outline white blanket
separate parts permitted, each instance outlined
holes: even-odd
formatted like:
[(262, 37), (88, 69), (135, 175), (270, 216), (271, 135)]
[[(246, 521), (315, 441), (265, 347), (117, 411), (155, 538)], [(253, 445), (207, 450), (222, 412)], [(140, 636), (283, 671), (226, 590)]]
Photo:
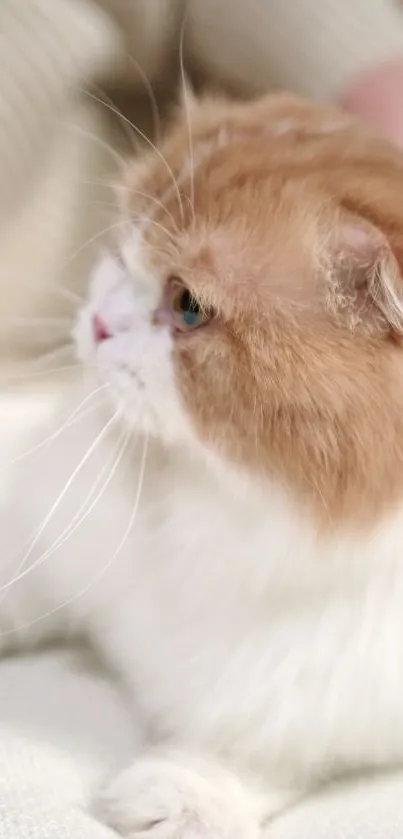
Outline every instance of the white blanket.
[(98, 786), (120, 762), (125, 762), (135, 748), (134, 737), (130, 737), (130, 723), (109, 685), (98, 676), (76, 668), (78, 661), (64, 651), (7, 661), (0, 667), (0, 712), (2, 723), (0, 729), (0, 839), (106, 839), (114, 834), (95, 819), (91, 812), (92, 803)]
[[(118, 689), (82, 653), (59, 649), (44, 653), (7, 659), (0, 663), (0, 839), (111, 839), (115, 834), (95, 819), (92, 806), (99, 783), (120, 766), (126, 764), (136, 751), (140, 736)], [(390, 776), (330, 792), (321, 798), (304, 803), (274, 825), (269, 832), (270, 839), (403, 839), (403, 776)], [(6, 451), (9, 460), (15, 446), (20, 445), (27, 429), (53, 408), (53, 396), (45, 391), (31, 396), (0, 400), (0, 427), (1, 455)], [(2, 468), (3, 488), (7, 489), (7, 471)]]
[[(112, 685), (74, 656), (64, 651), (55, 652), (2, 662), (0, 671), (0, 839), (112, 839), (116, 835), (97, 821), (90, 811), (98, 784), (116, 767), (127, 762), (135, 750), (136, 737), (129, 716)], [(268, 833), (271, 839), (400, 839), (403, 835), (403, 777), (390, 777), (329, 793), (321, 799), (305, 803), (277, 823)]]

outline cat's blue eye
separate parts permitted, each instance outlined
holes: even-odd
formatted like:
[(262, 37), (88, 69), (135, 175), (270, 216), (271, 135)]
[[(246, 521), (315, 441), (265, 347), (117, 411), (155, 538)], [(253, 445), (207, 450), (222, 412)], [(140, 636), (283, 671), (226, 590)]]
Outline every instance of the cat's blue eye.
[(196, 329), (204, 324), (211, 319), (211, 315), (200, 306), (196, 297), (179, 280), (175, 280), (172, 285), (171, 296), (171, 303), (175, 326), (181, 331), (187, 331)]
[(192, 309), (188, 309), (183, 311), (183, 318), (187, 326), (192, 327), (198, 324), (199, 316), (199, 312)]

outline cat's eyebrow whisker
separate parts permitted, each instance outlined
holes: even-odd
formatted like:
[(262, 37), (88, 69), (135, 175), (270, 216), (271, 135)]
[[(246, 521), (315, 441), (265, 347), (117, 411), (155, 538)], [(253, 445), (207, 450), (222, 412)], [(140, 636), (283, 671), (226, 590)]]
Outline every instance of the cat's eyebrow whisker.
[(65, 496), (79, 473), (94, 451), (108, 432), (113, 424), (122, 413), (122, 409), (118, 408), (116, 412), (109, 419), (91, 444), (65, 484), (59, 495), (32, 538), (28, 538), (29, 546), (18, 566), (15, 577), (0, 587), (0, 592), (6, 591), (13, 585), (30, 573), (42, 562), (41, 558), (37, 559), (27, 568), (26, 564), (41, 536)]
[(190, 107), (185, 75), (184, 62), (184, 40), (187, 15), (187, 6), (185, 9), (181, 26), (179, 42), (179, 61), (180, 71), (183, 93), (186, 120), (188, 137), (188, 152), (190, 168), (190, 204), (194, 214), (194, 154), (192, 132)]
[(186, 199), (189, 205), (191, 211), (192, 217), (192, 231), (194, 231), (196, 226), (196, 216), (195, 212), (194, 203), (192, 203), (190, 196), (188, 196), (185, 192), (184, 196)]
[(151, 248), (152, 252), (156, 254), (160, 254), (161, 255), (163, 259), (169, 259), (171, 255), (168, 251), (162, 248), (152, 245)]
[(134, 223), (143, 223), (145, 228), (149, 224), (153, 225), (159, 229), (164, 232), (164, 233), (169, 239), (173, 239), (172, 233), (168, 230), (165, 226), (149, 217), (145, 216), (141, 217), (137, 217), (131, 216), (131, 221)]
[(168, 258), (172, 256), (173, 252), (176, 252), (176, 249), (172, 248), (172, 250), (168, 249), (169, 248), (162, 246), (164, 245), (156, 245), (153, 243), (148, 243), (148, 246), (153, 253), (158, 253), (162, 255), (166, 258)]
[(150, 201), (161, 208), (168, 216), (172, 222), (177, 232), (179, 232), (179, 228), (172, 214), (164, 204), (160, 200), (153, 196), (149, 195), (149, 194), (136, 189), (131, 189), (127, 188), (130, 194), (137, 195), (146, 199)]
[[(152, 203), (155, 207), (159, 207), (169, 217), (176, 232), (180, 232), (179, 227), (173, 215), (163, 202), (156, 197), (146, 192), (127, 186), (123, 184), (119, 184), (118, 190), (126, 192), (132, 195), (136, 195)], [(110, 207), (120, 211), (119, 205), (117, 201), (112, 201), (93, 199), (89, 199), (89, 203), (93, 204)], [(79, 182), (84, 185), (91, 185), (109, 187), (114, 194), (114, 191), (112, 184), (106, 181), (86, 180)], [(185, 196), (189, 201), (189, 197), (185, 195)], [(148, 219), (152, 219), (149, 215)], [(194, 212), (193, 207), (192, 208), (192, 212)]]
[(93, 398), (106, 389), (108, 385), (104, 383), (89, 393), (69, 415), (65, 421), (50, 435), (40, 442), (21, 454), (20, 454), (7, 463), (7, 467), (15, 464), (43, 449), (47, 447), (54, 441), (69, 427), (76, 421), (81, 419), (84, 415), (83, 408), (94, 399)]
[(161, 121), (156, 98), (153, 91), (152, 86), (144, 70), (141, 66), (127, 50), (125, 55), (140, 76), (143, 82), (149, 97), (153, 121), (153, 128), (155, 137), (158, 143), (161, 138)]
[(90, 92), (84, 90), (83, 92), (88, 96), (110, 110), (126, 122), (153, 150), (164, 164), (171, 178), (178, 202), (182, 218), (182, 222), (184, 221), (184, 217), (182, 201), (180, 190), (172, 169), (164, 156), (158, 147), (148, 138), (146, 134), (126, 117), (122, 114), (119, 114), (118, 110)]
[[(129, 195), (136, 195), (143, 198), (152, 203), (156, 206), (159, 207), (167, 214), (171, 221), (177, 232), (180, 232), (178, 225), (172, 214), (161, 200), (150, 194), (143, 191), (120, 184), (119, 183), (118, 191), (124, 191), (129, 193)], [(95, 200), (93, 203), (110, 206), (119, 209), (119, 206), (117, 202), (108, 202)], [(83, 183), (96, 183), (89, 181), (84, 181)]]
[[(101, 103), (114, 113), (117, 116), (121, 123), (126, 137), (134, 148), (136, 154), (142, 151), (140, 141), (133, 132), (131, 128), (129, 128), (128, 123), (120, 109), (115, 105), (108, 95), (99, 85), (93, 84), (91, 89), (98, 92)], [(84, 95), (91, 95), (89, 91), (84, 91)]]
[[(91, 132), (84, 129), (77, 125), (72, 125), (73, 128), (80, 134), (92, 140), (101, 148), (107, 151), (119, 166), (122, 172), (126, 169), (126, 162), (123, 156), (116, 151), (112, 146), (104, 141), (99, 137)], [(98, 97), (92, 94), (88, 91), (82, 88), (80, 92), (92, 98), (96, 101), (108, 108), (108, 104)]]
[(108, 226), (95, 234), (88, 239), (77, 249), (73, 253), (64, 264), (63, 268), (64, 272), (70, 264), (77, 258), (77, 256), (93, 243), (99, 239), (103, 236), (115, 229), (130, 225), (126, 218), (118, 221)]
[[(132, 195), (136, 195), (142, 197), (156, 206), (161, 208), (167, 215), (170, 219), (176, 231), (179, 233), (179, 228), (172, 214), (164, 204), (155, 197), (139, 190), (119, 186), (119, 189), (125, 189)], [(113, 208), (120, 211), (119, 204), (115, 201), (110, 201), (94, 199), (89, 198), (88, 201), (91, 205), (103, 206)], [(147, 217), (151, 219), (151, 216)]]

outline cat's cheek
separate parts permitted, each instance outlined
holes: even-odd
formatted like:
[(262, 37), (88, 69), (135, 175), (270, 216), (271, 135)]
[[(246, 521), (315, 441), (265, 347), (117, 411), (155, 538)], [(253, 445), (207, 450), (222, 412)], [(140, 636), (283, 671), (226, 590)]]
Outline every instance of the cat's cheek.
[(173, 361), (173, 343), (169, 329), (157, 329), (152, 325), (145, 325), (134, 334), (118, 338), (100, 347), (97, 356), (97, 367), (101, 378), (109, 384), (118, 404), (123, 404), (126, 419), (130, 427), (169, 443), (181, 443), (186, 441), (193, 441), (194, 437), (177, 386)]

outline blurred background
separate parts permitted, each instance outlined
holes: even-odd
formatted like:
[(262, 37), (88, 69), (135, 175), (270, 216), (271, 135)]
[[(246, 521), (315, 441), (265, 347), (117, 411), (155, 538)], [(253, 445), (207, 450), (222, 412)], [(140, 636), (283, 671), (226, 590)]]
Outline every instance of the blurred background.
[[(14, 455), (33, 448), (24, 438), (54, 410), (54, 397), (59, 398), (60, 379), (78, 369), (70, 337), (78, 305), (85, 294), (92, 265), (118, 219), (114, 184), (130, 156), (140, 154), (142, 146), (158, 140), (167, 113), (178, 93), (181, 57), (194, 86), (218, 86), (243, 97), (283, 88), (317, 100), (334, 101), (362, 116), (396, 143), (403, 143), (403, 0), (393, 0), (0, 0), (0, 494), (7, 495)], [(90, 778), (82, 754), (92, 753), (94, 777), (100, 775), (99, 754), (122, 758), (132, 754), (131, 722), (109, 683), (80, 659), (52, 651), (41, 657), (2, 660), (0, 670), (0, 837), (86, 837), (107, 839), (111, 834), (85, 812)], [(276, 839), (349, 839), (396, 839), (403, 836), (403, 777), (386, 777), (383, 781), (360, 786), (356, 792), (336, 791), (322, 801), (310, 803), (279, 825)], [(26, 740), (14, 742), (11, 731), (26, 734)]]
[(72, 364), (69, 337), (78, 303), (85, 290), (90, 268), (117, 217), (113, 183), (129, 156), (138, 154), (145, 136), (157, 141), (167, 108), (177, 95), (180, 57), (195, 85), (217, 84), (240, 96), (285, 88), (315, 99), (341, 101), (347, 107), (363, 114), (398, 143), (403, 134), (401, 103), (403, 96), (403, 10), (395, 0), (162, 0), (0, 0), (0, 364), (3, 383), (12, 381), (17, 367), (30, 377), (46, 366), (49, 372)]

